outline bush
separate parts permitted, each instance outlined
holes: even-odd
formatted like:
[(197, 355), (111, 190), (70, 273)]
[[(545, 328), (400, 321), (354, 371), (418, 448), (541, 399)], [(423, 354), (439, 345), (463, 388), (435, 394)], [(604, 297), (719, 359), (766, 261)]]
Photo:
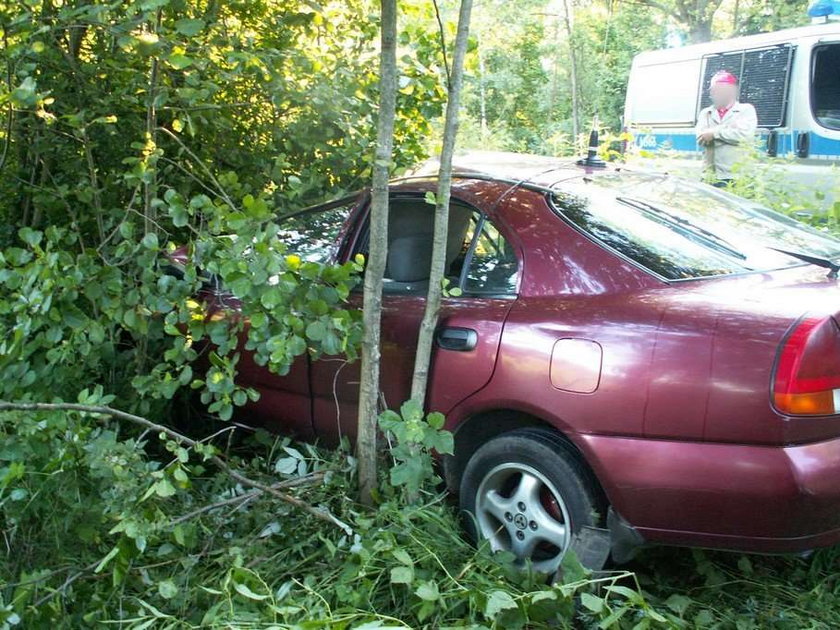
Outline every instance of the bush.
[(815, 186), (813, 181), (800, 181), (790, 173), (794, 165), (794, 157), (766, 158), (757, 148), (734, 168), (735, 181), (727, 188), (730, 192), (754, 201), (818, 228), (840, 234), (840, 174), (835, 166), (822, 167), (820, 180), (834, 183), (827, 189)]

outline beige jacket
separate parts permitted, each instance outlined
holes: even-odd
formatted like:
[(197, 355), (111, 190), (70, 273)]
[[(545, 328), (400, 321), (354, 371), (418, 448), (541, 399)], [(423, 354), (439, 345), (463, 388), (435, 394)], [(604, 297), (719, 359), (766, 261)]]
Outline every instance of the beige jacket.
[(722, 119), (714, 105), (701, 110), (695, 130), (696, 136), (707, 130), (713, 130), (715, 138), (712, 144), (703, 146), (705, 170), (716, 179), (732, 179), (732, 166), (743, 158), (746, 150), (752, 145), (757, 127), (757, 115), (754, 107), (749, 104), (736, 102), (725, 114)]

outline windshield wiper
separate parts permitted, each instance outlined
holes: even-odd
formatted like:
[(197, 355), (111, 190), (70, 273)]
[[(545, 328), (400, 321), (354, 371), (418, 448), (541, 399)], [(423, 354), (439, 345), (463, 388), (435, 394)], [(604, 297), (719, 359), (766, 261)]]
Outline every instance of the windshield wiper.
[(834, 262), (828, 259), (799, 252), (770, 247), (769, 249), (779, 252), (811, 264), (828, 269), (829, 269), (828, 278), (835, 279), (838, 277), (838, 271), (840, 271), (840, 264)]
[(673, 224), (684, 233), (698, 238), (719, 251), (743, 260), (747, 260), (747, 256), (736, 249), (729, 243), (715, 234), (696, 225), (687, 220), (669, 213), (647, 202), (625, 197), (615, 197), (620, 202), (658, 216)]

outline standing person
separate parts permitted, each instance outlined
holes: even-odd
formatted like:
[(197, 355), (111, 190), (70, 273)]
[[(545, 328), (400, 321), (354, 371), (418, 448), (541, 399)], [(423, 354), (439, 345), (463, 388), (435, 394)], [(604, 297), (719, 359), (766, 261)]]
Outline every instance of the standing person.
[(713, 180), (715, 186), (724, 187), (732, 181), (734, 165), (744, 153), (743, 148), (752, 145), (757, 126), (757, 117), (755, 109), (751, 104), (738, 102), (739, 87), (737, 77), (726, 71), (720, 71), (711, 77), (709, 88), (712, 105), (702, 110), (699, 115), (696, 130), (697, 143), (704, 148), (704, 169)]

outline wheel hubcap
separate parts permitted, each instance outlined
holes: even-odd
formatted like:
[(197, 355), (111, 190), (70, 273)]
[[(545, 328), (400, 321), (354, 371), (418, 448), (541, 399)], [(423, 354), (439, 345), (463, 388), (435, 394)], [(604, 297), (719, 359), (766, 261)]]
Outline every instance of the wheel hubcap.
[(478, 489), (475, 513), (480, 537), (488, 540), (493, 551), (511, 551), (516, 557), (518, 563), (523, 564), (527, 558), (538, 572), (551, 573), (556, 571), (569, 544), (571, 523), (565, 503), (556, 488), (543, 474), (528, 465), (511, 463), (497, 466), (484, 477)]

